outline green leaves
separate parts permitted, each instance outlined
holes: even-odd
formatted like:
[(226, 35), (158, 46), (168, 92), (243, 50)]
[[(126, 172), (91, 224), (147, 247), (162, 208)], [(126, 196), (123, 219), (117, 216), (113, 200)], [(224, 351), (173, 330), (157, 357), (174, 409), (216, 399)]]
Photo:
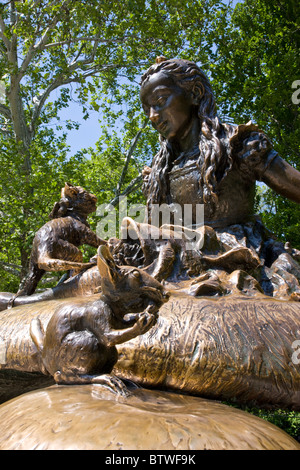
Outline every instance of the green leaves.
[[(292, 102), (292, 83), (299, 78), (300, 62), (299, 50), (300, 38), (299, 15), (299, 4), (291, 0), (284, 2), (273, 2), (266, 0), (247, 0), (238, 3), (232, 16), (222, 31), (223, 40), (219, 42), (215, 55), (214, 65), (211, 69), (213, 84), (219, 104), (220, 114), (238, 124), (252, 119), (268, 134), (279, 154), (292, 165), (300, 169), (300, 120), (299, 107)], [(261, 209), (264, 222), (281, 240), (292, 240), (295, 245), (300, 247), (300, 239), (298, 233), (298, 223), (300, 216), (300, 209), (297, 204), (287, 201), (268, 190), (261, 194)]]

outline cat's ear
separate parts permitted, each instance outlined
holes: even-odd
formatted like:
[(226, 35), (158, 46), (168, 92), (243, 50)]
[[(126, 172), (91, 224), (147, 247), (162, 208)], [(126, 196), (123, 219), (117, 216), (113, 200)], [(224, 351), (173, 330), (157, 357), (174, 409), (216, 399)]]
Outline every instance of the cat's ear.
[(98, 267), (102, 282), (105, 282), (105, 284), (112, 284), (115, 286), (120, 282), (121, 278), (121, 273), (112, 256), (107, 245), (101, 245), (98, 249), (97, 265)]
[(73, 185), (69, 183), (65, 182), (65, 185), (63, 189), (62, 187), (61, 196), (63, 198), (67, 198), (74, 199), (76, 196), (78, 191), (76, 187), (76, 186)]

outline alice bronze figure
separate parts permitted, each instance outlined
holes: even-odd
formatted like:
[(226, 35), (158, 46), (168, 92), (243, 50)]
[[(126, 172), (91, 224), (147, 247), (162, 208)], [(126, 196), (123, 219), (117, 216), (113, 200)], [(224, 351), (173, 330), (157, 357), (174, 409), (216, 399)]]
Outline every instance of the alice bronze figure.
[[(300, 269), (298, 263), (293, 256), (293, 252), (273, 237), (254, 214), (255, 181), (262, 181), (279, 193), (296, 202), (300, 203), (300, 173), (281, 158), (273, 148), (267, 136), (253, 123), (235, 126), (222, 123), (217, 115), (215, 99), (209, 82), (205, 74), (194, 62), (178, 59), (167, 60), (161, 56), (157, 61), (142, 77), (140, 94), (143, 107), (153, 126), (160, 133), (160, 150), (153, 160), (151, 168), (144, 168), (144, 191), (147, 201), (148, 220), (151, 224), (151, 212), (154, 205), (166, 204), (171, 205), (175, 203), (183, 208), (185, 204), (193, 206), (193, 217), (192, 224), (196, 224), (195, 215), (197, 205), (204, 204), (204, 222), (210, 241), (213, 237), (218, 244), (215, 253), (214, 266), (207, 266), (214, 269), (213, 278), (219, 278), (218, 268), (229, 273), (233, 271), (231, 257), (227, 255), (227, 266), (222, 255), (233, 248), (243, 247), (245, 258), (244, 269), (257, 280), (263, 292), (269, 296), (298, 299), (300, 292)], [(260, 266), (250, 272), (247, 268), (247, 250), (258, 257)], [(211, 251), (204, 245), (200, 254), (200, 259)], [(221, 261), (218, 267), (218, 255)]]

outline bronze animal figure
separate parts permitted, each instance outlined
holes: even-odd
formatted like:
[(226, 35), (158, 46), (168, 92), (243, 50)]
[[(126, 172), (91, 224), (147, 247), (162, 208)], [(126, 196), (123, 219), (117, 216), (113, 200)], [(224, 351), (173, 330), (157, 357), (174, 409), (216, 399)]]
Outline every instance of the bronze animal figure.
[(30, 296), (34, 293), (39, 282), (46, 271), (66, 271), (73, 270), (73, 275), (87, 268), (96, 263), (83, 263), (83, 256), (78, 247), (84, 244), (92, 246), (96, 248), (106, 242), (97, 236), (89, 227), (87, 220), (87, 216), (96, 210), (97, 197), (80, 187), (66, 183), (61, 192), (61, 200), (55, 204), (50, 216), (51, 220), (39, 229), (34, 238), (31, 254), (28, 274), (20, 286), (17, 294), (10, 299), (9, 306), (13, 306), (14, 302), (16, 298), (23, 295)]
[(40, 319), (36, 318), (31, 321), (30, 330), (31, 336), (42, 357), (42, 361), (45, 371), (51, 374), (56, 382), (62, 384), (98, 383), (103, 384), (120, 393), (127, 393), (124, 384), (116, 377), (109, 375), (118, 359), (116, 345), (120, 344), (147, 332), (156, 322), (158, 309), (168, 300), (168, 295), (158, 281), (137, 268), (121, 267), (116, 266), (110, 253), (106, 246), (101, 246), (98, 251), (98, 266), (101, 277), (102, 294), (100, 298), (81, 306), (72, 303), (57, 310), (49, 321), (45, 333)]

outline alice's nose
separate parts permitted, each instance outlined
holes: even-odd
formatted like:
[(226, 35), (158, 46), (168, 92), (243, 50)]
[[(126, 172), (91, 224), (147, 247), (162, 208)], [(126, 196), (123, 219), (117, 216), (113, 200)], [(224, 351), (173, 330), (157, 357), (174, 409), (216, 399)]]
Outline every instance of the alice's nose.
[(157, 122), (159, 118), (159, 114), (155, 110), (154, 108), (150, 107), (149, 118), (151, 121), (151, 122), (155, 123)]

